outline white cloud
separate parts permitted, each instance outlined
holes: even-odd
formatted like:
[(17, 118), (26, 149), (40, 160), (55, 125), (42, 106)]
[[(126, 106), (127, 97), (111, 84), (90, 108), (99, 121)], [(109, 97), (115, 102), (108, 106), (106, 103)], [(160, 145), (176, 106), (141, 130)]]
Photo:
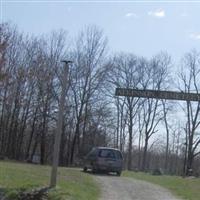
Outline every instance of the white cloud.
[(165, 11), (163, 9), (159, 9), (154, 11), (149, 11), (148, 14), (149, 16), (158, 17), (156, 18), (161, 18), (165, 17)]
[(125, 16), (127, 18), (132, 18), (130, 17), (138, 18), (138, 15), (134, 13), (130, 12), (131, 13), (126, 13)]
[(190, 36), (190, 38), (196, 40), (200, 40), (200, 31), (199, 33), (195, 32), (196, 33), (191, 33)]

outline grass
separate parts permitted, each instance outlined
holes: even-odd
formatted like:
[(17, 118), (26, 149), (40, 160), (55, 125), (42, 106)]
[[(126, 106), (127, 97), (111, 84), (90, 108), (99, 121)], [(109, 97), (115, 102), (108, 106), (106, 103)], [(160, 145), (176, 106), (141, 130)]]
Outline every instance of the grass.
[(178, 196), (183, 199), (188, 200), (199, 200), (200, 198), (200, 179), (198, 178), (184, 178), (176, 176), (164, 176), (166, 175), (160, 176), (154, 176), (150, 174), (139, 172), (133, 172), (125, 171), (124, 173), (123, 171), (123, 176), (129, 177), (141, 180), (147, 181), (152, 183), (157, 184), (166, 188), (170, 190), (174, 195)]
[[(12, 196), (20, 189), (31, 190), (29, 189), (40, 187), (46, 187), (49, 185), (50, 173), (51, 169), (49, 166), (45, 166), (28, 164), (21, 163), (9, 162), (0, 161), (0, 189), (5, 190), (7, 195)], [(58, 171), (58, 183), (56, 189), (52, 190), (49, 195), (49, 200), (65, 200), (63, 199), (70, 200), (95, 200), (99, 198), (100, 191), (97, 185), (93, 180), (92, 177), (85, 173), (84, 173), (77, 169), (60, 167)]]
[[(14, 162), (10, 162), (0, 161), (0, 194), (2, 189), (10, 196), (15, 196), (16, 192), (20, 189), (30, 190), (31, 188), (45, 187), (49, 185), (50, 173), (51, 169), (49, 166), (45, 166), (28, 164)], [(49, 200), (97, 200), (100, 194), (100, 191), (96, 182), (95, 183), (91, 176), (86, 173), (82, 173), (79, 169), (67, 168), (61, 167), (58, 171), (58, 183), (56, 189), (50, 191)], [(134, 172), (124, 171), (122, 176), (131, 177), (136, 179), (143, 180), (154, 183), (169, 189), (176, 195), (186, 200), (199, 200), (200, 196), (200, 179), (198, 178), (191, 179), (174, 176), (154, 176), (150, 174), (138, 172)]]

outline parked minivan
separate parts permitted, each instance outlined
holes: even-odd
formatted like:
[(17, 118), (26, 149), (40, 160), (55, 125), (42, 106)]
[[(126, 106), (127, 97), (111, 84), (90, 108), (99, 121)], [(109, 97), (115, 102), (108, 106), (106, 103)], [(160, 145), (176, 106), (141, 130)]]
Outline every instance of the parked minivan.
[(123, 157), (121, 152), (117, 149), (105, 147), (94, 147), (86, 156), (84, 159), (84, 161), (83, 170), (86, 171), (89, 169), (91, 169), (93, 173), (97, 172), (97, 171), (116, 172), (118, 176), (120, 176), (123, 168)]

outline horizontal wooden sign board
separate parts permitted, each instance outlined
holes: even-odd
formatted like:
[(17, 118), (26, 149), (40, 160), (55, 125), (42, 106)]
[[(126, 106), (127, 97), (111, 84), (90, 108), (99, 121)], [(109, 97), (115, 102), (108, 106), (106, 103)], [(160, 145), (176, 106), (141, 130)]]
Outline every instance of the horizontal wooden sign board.
[(147, 98), (165, 99), (174, 100), (194, 101), (200, 101), (200, 94), (194, 93), (189, 93), (179, 92), (169, 91), (151, 90), (141, 90), (137, 89), (121, 88), (116, 88), (116, 90), (115, 95), (120, 96), (138, 97)]

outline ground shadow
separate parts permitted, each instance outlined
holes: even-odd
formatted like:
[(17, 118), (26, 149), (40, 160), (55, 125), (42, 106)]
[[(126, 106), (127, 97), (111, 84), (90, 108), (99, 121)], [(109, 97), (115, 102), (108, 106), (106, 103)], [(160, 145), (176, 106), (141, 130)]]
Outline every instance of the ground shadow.
[(112, 172), (100, 171), (94, 172), (91, 170), (86, 170), (88, 171), (81, 170), (81, 172), (89, 174), (95, 176), (102, 176), (111, 177), (116, 176), (114, 177), (118, 176), (116, 173)]
[(8, 191), (4, 188), (0, 188), (0, 200), (7, 200), (5, 196), (6, 196), (6, 191)]
[(43, 187), (39, 188), (34, 188), (30, 190), (28, 190), (24, 188), (0, 188), (0, 200), (15, 200), (13, 199), (20, 200), (43, 200), (48, 199), (48, 193), (49, 187)]

